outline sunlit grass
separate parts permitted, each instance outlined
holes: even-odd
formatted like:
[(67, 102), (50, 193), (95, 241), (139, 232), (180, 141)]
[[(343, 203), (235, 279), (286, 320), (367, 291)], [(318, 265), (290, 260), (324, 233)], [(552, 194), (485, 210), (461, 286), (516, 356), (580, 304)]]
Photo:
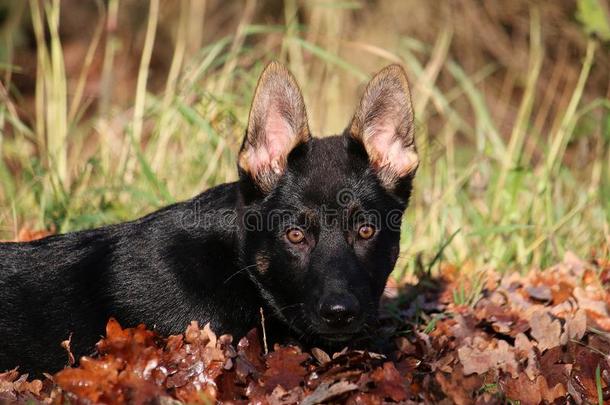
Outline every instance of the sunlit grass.
[[(314, 2), (315, 24), (308, 27), (295, 23), (297, 2), (285, 2), (285, 25), (258, 25), (253, 22), (253, 2), (246, 2), (234, 34), (204, 45), (196, 54), (187, 54), (189, 1), (182, 1), (171, 65), (162, 94), (147, 93), (148, 70), (158, 18), (158, 1), (150, 2), (145, 40), (132, 109), (121, 110), (108, 103), (103, 86), (112, 81), (112, 67), (117, 38), (94, 35), (90, 48), (103, 47), (106, 51), (103, 66), (101, 96), (94, 114), (84, 114), (81, 83), (74, 95), (68, 95), (60, 40), (57, 29), (60, 1), (42, 2), (31, 0), (30, 9), (38, 46), (35, 121), (25, 123), (15, 111), (19, 100), (9, 93), (11, 84), (3, 82), (0, 109), (0, 239), (12, 239), (21, 227), (53, 228), (62, 233), (135, 218), (169, 203), (188, 198), (214, 185), (236, 179), (236, 155), (246, 123), (249, 104), (257, 78), (266, 62), (274, 58), (286, 62), (302, 85), (316, 134), (341, 131), (356, 103), (356, 96), (371, 71), (368, 63), (360, 65), (359, 60), (373, 61), (376, 67), (399, 61), (407, 68), (414, 92), (418, 144), (422, 159), (412, 203), (406, 215), (401, 256), (395, 275), (413, 271), (419, 262), (434, 269), (442, 262), (484, 264), (507, 270), (533, 265), (543, 267), (561, 258), (568, 249), (586, 257), (593, 248), (600, 254), (608, 254), (610, 209), (610, 103), (604, 99), (583, 102), (583, 94), (599, 47), (596, 40), (590, 39), (576, 85), (570, 90), (568, 107), (549, 120), (556, 123), (548, 133), (540, 133), (534, 106), (546, 103), (535, 90), (540, 79), (544, 48), (539, 11), (532, 7), (530, 14), (529, 72), (523, 84), (516, 117), (509, 130), (500, 130), (483, 91), (485, 82), (498, 68), (486, 65), (470, 73), (450, 56), (453, 32), (445, 29), (429, 44), (408, 36), (398, 37), (395, 44), (385, 46), (340, 38), (340, 22), (359, 2)], [(601, 116), (600, 129), (584, 136), (596, 137), (596, 147), (581, 165), (565, 165), (564, 154), (577, 133)], [(111, 1), (97, 23), (101, 27), (118, 12), (117, 1)], [(437, 80), (442, 73), (454, 79), (452, 89), (442, 88)], [(79, 83), (85, 80), (91, 59), (86, 57)], [(49, 27), (50, 39), (43, 39), (44, 24)], [(466, 296), (457, 295), (455, 300), (466, 301)]]

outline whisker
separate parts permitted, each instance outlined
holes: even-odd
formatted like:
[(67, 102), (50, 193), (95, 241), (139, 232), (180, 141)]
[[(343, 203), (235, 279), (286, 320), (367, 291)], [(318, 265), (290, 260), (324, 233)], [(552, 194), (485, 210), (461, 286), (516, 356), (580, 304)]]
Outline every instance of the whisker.
[(284, 310), (290, 308), (304, 305), (304, 303), (296, 303), (298, 304), (293, 304), (287, 305), (283, 307), (278, 309), (278, 311), (282, 312)]
[(253, 267), (254, 267), (258, 266), (255, 264), (251, 264), (237, 271), (229, 276), (223, 283), (224, 285), (237, 275), (243, 272), (248, 270)]
[[(305, 304), (303, 303), (297, 303), (295, 304), (290, 304), (280, 308), (274, 308), (274, 312), (284, 318), (289, 318), (290, 320), (288, 324), (288, 329), (293, 331), (297, 333), (302, 333), (302, 330), (293, 324), (299, 319), (299, 315), (303, 312), (301, 311)], [(287, 317), (282, 311), (289, 308), (293, 308), (294, 307), (302, 308), (297, 312), (295, 316)]]

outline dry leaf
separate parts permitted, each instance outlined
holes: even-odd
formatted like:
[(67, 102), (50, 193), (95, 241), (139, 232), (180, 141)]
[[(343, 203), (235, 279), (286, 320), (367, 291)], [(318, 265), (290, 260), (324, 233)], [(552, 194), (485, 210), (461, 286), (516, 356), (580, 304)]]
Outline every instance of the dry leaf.
[(478, 374), (483, 374), (492, 369), (498, 369), (516, 376), (518, 371), (518, 365), (515, 358), (515, 354), (513, 349), (506, 341), (502, 340), (488, 342), (476, 336), (473, 340), (469, 339), (465, 340), (466, 344), (458, 349), (458, 356), (463, 366), (464, 374), (467, 375), (475, 373)]
[(559, 320), (552, 319), (550, 314), (546, 311), (540, 310), (533, 313), (530, 321), (531, 333), (532, 337), (538, 342), (538, 347), (541, 352), (553, 347), (559, 346), (561, 343), (561, 334), (562, 330)]

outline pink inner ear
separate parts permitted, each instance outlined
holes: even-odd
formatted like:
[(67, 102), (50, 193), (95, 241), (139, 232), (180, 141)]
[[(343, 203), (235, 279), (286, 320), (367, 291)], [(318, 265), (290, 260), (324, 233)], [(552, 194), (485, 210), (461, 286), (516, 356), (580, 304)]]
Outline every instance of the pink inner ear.
[(283, 167), (283, 161), (291, 147), (294, 139), (293, 131), (288, 123), (282, 116), (275, 106), (270, 106), (265, 120), (264, 133), (261, 144), (257, 145), (253, 153), (249, 155), (249, 166), (253, 173), (258, 173), (262, 170), (269, 167), (277, 174), (281, 174)]
[(387, 122), (377, 122), (367, 131), (366, 138), (369, 138), (367, 144), (367, 151), (372, 158), (374, 166), (380, 168), (390, 168), (397, 176), (403, 176), (409, 173), (418, 166), (418, 157), (413, 148), (409, 146), (405, 147), (401, 141), (396, 135), (396, 126)]

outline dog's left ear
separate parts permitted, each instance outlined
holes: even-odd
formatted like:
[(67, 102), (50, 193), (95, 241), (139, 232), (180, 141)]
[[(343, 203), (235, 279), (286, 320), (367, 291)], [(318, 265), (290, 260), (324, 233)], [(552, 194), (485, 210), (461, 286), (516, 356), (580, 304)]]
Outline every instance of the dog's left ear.
[(367, 86), (356, 112), (347, 130), (349, 135), (363, 145), (367, 153), (371, 164), (383, 186), (390, 191), (395, 191), (401, 180), (412, 177), (417, 169), (419, 162), (414, 139), (414, 119), (410, 93), (406, 74), (401, 66), (394, 64), (383, 69), (374, 76)]
[(254, 183), (261, 192), (266, 193), (272, 190), (280, 176), (284, 173), (286, 167), (288, 155), (297, 146), (308, 141), (311, 137), (308, 125), (306, 110), (301, 92), (292, 74), (281, 64), (277, 62), (270, 62), (264, 70), (257, 85), (250, 112), (246, 135), (239, 153), (238, 162), (240, 168)]

